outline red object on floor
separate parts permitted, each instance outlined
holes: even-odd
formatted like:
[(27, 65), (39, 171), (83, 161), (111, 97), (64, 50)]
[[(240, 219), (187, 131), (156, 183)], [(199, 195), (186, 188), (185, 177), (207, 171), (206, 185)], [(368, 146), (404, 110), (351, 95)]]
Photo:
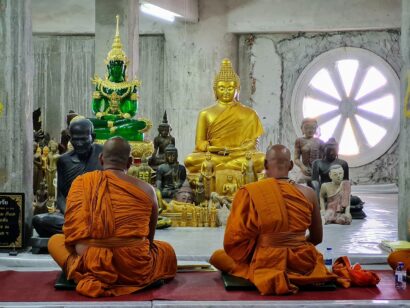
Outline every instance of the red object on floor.
[(54, 283), (60, 272), (55, 271), (47, 272), (31, 272), (1, 271), (0, 276), (0, 302), (32, 302), (47, 301), (51, 302), (60, 301), (138, 301), (165, 300), (194, 301), (232, 301), (249, 300), (253, 301), (260, 300), (299, 300), (303, 301), (310, 300), (410, 300), (410, 283), (407, 290), (401, 291), (395, 289), (393, 271), (374, 271), (380, 276), (381, 280), (377, 287), (371, 288), (358, 288), (338, 289), (334, 291), (302, 291), (294, 295), (284, 296), (262, 296), (256, 291), (225, 291), (220, 272), (200, 272), (178, 273), (175, 279), (158, 288), (141, 291), (133, 294), (116, 297), (100, 298), (95, 299), (82, 296), (73, 291), (58, 291), (54, 289)]

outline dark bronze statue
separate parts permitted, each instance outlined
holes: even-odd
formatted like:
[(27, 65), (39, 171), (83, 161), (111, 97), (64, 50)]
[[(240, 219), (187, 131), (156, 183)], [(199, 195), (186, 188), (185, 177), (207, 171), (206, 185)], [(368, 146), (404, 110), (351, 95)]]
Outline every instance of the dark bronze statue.
[(165, 150), (167, 146), (171, 144), (175, 146), (175, 139), (170, 133), (171, 127), (168, 123), (166, 110), (163, 116), (163, 122), (158, 126), (158, 130), (159, 134), (154, 138), (154, 152), (149, 160), (149, 165), (155, 169), (160, 165), (166, 162), (165, 155)]
[(35, 229), (40, 237), (49, 237), (57, 233), (62, 233), (62, 227), (64, 223), (65, 204), (67, 195), (72, 183), (77, 176), (90, 171), (98, 170), (102, 170), (98, 157), (102, 150), (102, 145), (93, 144), (94, 136), (93, 125), (88, 119), (81, 119), (70, 123), (69, 129), (71, 140), (74, 150), (64, 154), (57, 160), (57, 172), (58, 176), (57, 185), (57, 206), (58, 212), (50, 214), (45, 214), (35, 215), (32, 222)]
[(165, 149), (165, 155), (166, 163), (160, 165), (157, 170), (156, 181), (156, 186), (161, 192), (163, 198), (168, 199), (172, 199), (175, 195), (177, 191), (181, 188), (186, 178), (186, 170), (184, 166), (178, 163), (178, 152), (173, 144), (169, 144)]

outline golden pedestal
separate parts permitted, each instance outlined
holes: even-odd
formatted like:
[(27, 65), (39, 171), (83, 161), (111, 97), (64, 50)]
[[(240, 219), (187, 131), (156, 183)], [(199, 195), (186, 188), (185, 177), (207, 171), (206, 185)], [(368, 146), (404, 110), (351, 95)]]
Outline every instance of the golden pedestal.
[[(152, 141), (129, 141), (129, 143), (131, 147), (131, 155), (135, 158), (142, 158), (143, 156), (147, 157), (151, 156), (154, 151), (154, 146)], [(96, 139), (94, 142), (98, 144), (104, 144), (106, 140)]]

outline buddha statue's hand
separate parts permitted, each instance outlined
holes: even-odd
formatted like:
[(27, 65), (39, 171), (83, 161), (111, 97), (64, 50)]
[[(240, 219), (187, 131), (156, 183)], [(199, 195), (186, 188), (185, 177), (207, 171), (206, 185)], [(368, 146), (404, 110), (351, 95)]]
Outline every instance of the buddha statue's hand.
[(104, 113), (102, 112), (97, 112), (96, 114), (96, 118), (99, 119), (101, 119), (102, 116), (104, 116)]
[(129, 113), (123, 113), (122, 116), (124, 119), (128, 119), (132, 117), (131, 116)]

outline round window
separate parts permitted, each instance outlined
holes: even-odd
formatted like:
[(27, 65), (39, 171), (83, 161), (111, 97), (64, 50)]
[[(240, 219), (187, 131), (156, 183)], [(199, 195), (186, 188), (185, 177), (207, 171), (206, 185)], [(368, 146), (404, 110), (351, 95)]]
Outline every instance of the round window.
[(317, 136), (325, 142), (332, 136), (339, 142), (339, 156), (348, 162), (350, 167), (357, 167), (373, 161), (386, 152), (397, 138), (400, 127), (399, 99), (400, 95), (400, 83), (396, 74), (387, 62), (375, 54), (367, 50), (356, 48), (346, 47), (332, 50), (324, 53), (317, 57), (303, 70), (296, 83), (292, 97), (292, 119), (295, 130), (299, 133), (303, 118), (315, 118), (318, 122)]

